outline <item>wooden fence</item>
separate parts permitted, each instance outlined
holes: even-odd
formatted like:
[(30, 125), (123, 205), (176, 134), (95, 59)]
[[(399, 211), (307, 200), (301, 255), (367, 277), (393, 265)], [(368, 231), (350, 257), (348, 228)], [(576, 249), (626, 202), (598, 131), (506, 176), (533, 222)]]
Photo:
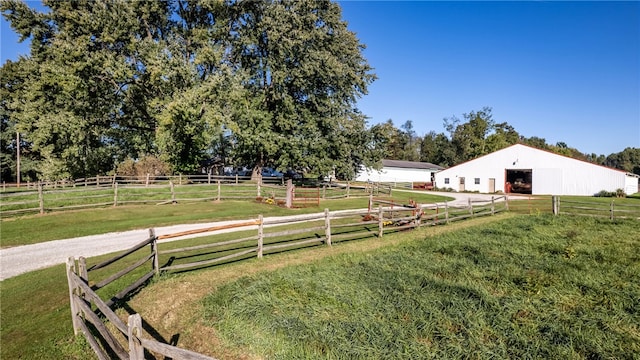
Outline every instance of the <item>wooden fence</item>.
[(615, 198), (605, 202), (598, 198), (586, 198), (583, 200), (572, 200), (563, 199), (559, 196), (553, 196), (551, 205), (553, 214), (558, 215), (574, 215), (596, 217), (609, 218), (610, 220), (631, 218), (632, 219), (640, 219), (640, 204), (632, 204), (616, 202)]
[[(272, 199), (274, 203), (284, 203), (286, 199), (286, 186), (267, 183), (257, 183), (248, 181), (238, 182), (236, 177), (210, 177), (199, 180), (195, 177), (185, 178), (175, 177), (163, 183), (156, 179), (152, 182), (144, 180), (120, 183), (121, 178), (91, 178), (92, 182), (85, 186), (51, 187), (42, 183), (28, 188), (22, 187), (20, 191), (0, 193), (0, 216), (5, 217), (19, 215), (78, 209), (141, 204), (162, 204), (204, 201)], [(348, 184), (325, 185), (321, 188), (296, 188), (298, 196), (293, 198), (293, 206), (319, 206), (319, 199), (358, 197), (373, 194), (390, 193), (390, 189), (378, 186), (361, 187), (357, 186), (353, 187)], [(80, 179), (78, 185), (87, 179)]]
[[(386, 233), (413, 229), (421, 226), (442, 224), (474, 216), (491, 215), (508, 209), (506, 199), (495, 198), (488, 202), (477, 203), (469, 202), (468, 207), (454, 208), (446, 204), (423, 207), (412, 205), (393, 204), (385, 207), (379, 205), (377, 209), (340, 211), (330, 212), (327, 208), (323, 213), (303, 215), (286, 219), (266, 219), (261, 215), (257, 218), (230, 224), (158, 236), (151, 230), (148, 238), (118, 255), (94, 265), (88, 267), (85, 259), (70, 257), (67, 263), (67, 274), (73, 327), (75, 335), (82, 332), (99, 359), (143, 359), (145, 350), (155, 356), (162, 356), (174, 359), (212, 359), (207, 356), (173, 346), (157, 340), (144, 337), (140, 314), (131, 314), (126, 325), (112, 309), (147, 283), (153, 276), (167, 272), (186, 271), (253, 257), (261, 258), (265, 255), (307, 247), (322, 245), (331, 246), (335, 242), (369, 238), (380, 238)], [(159, 241), (197, 233), (206, 233), (229, 228), (251, 231), (256, 233), (239, 232), (233, 238), (215, 241), (213, 237), (204, 237), (201, 244), (178, 248), (159, 249)], [(103, 280), (90, 279), (90, 273)]]

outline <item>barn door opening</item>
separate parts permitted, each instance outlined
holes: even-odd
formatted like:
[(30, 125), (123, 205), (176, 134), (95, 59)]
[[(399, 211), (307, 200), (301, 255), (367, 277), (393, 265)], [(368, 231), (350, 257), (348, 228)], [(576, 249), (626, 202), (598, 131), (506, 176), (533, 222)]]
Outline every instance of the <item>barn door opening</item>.
[(512, 193), (531, 194), (533, 185), (532, 182), (532, 169), (506, 169), (506, 175), (505, 192)]

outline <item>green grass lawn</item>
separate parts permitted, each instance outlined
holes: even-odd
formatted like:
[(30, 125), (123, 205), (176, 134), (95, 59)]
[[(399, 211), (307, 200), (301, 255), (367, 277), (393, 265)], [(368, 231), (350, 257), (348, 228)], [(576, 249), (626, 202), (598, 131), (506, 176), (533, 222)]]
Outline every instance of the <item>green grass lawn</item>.
[(369, 252), (344, 254), (308, 264), (248, 276), (220, 287), (203, 299), (204, 321), (219, 334), (226, 348), (242, 348), (245, 355), (266, 358), (413, 358), (546, 358), (581, 359), (609, 358), (634, 359), (640, 352), (640, 243), (637, 221), (612, 222), (607, 220), (542, 216), (518, 217)]

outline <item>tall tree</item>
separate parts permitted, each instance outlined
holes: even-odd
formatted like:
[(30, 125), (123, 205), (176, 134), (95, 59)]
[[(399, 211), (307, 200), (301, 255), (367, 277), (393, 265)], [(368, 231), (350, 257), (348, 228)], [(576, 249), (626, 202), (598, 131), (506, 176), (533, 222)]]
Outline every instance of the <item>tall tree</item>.
[[(298, 1), (250, 1), (233, 3), (232, 9), (234, 13), (232, 47), (233, 60), (249, 73), (247, 84), (251, 97), (246, 103), (246, 111), (236, 117), (235, 141), (237, 158), (253, 166), (255, 175), (263, 166), (270, 165), (281, 169), (293, 167), (324, 172), (372, 160), (368, 151), (370, 144), (367, 136), (354, 136), (367, 131), (365, 117), (355, 107), (356, 100), (367, 92), (367, 87), (376, 78), (362, 54), (363, 46), (341, 18), (341, 11), (338, 5), (327, 0), (302, 0)], [(353, 173), (356, 169), (342, 169), (346, 173)]]

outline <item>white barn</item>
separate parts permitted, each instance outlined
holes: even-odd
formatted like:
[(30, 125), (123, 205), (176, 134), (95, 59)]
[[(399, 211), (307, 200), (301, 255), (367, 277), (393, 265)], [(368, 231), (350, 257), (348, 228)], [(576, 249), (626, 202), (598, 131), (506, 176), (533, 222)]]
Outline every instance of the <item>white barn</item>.
[(619, 189), (623, 189), (627, 195), (639, 192), (639, 176), (621, 170), (609, 168), (520, 144), (516, 144), (511, 146), (441, 171), (435, 175), (435, 186), (439, 188), (450, 188), (456, 191), (477, 191), (482, 193), (507, 192), (514, 192), (532, 194), (571, 195), (584, 195), (591, 196), (603, 190), (613, 192)]
[(379, 170), (363, 168), (357, 175), (355, 180), (364, 182), (368, 181), (379, 182), (418, 182), (423, 183), (432, 182), (434, 173), (443, 169), (442, 167), (430, 163), (422, 162), (405, 161), (395, 160), (382, 160), (383, 167)]

